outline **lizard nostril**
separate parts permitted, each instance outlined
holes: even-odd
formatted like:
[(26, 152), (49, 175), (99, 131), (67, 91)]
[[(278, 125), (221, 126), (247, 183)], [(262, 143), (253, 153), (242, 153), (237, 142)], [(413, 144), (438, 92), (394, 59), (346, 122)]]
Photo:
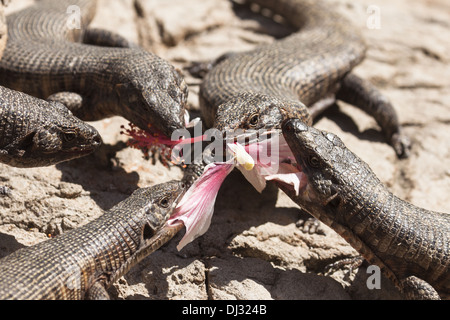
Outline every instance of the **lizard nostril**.
[(97, 135), (94, 135), (93, 139), (93, 143), (96, 145), (98, 145), (102, 144), (102, 139), (100, 135), (99, 134), (95, 134)]
[(282, 124), (282, 129), (287, 132), (291, 132), (295, 130), (296, 125), (296, 119), (286, 119)]

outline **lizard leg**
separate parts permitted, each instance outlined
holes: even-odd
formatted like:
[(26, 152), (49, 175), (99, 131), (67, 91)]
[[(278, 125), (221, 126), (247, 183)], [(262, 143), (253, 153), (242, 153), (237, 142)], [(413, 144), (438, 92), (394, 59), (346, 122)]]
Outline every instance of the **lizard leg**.
[(330, 95), (316, 102), (307, 108), (312, 118), (316, 120), (317, 116), (333, 105), (336, 101), (335, 95)]
[(93, 284), (89, 289), (86, 295), (86, 300), (110, 300), (110, 297), (104, 285), (98, 281), (93, 283)]
[(329, 264), (325, 266), (325, 273), (329, 273), (331, 271), (341, 269), (348, 265), (350, 269), (349, 272), (350, 274), (354, 268), (355, 269), (360, 268), (363, 264), (365, 260), (362, 256), (356, 256), (352, 257), (341, 259), (333, 263)]
[(54, 102), (58, 102), (62, 104), (73, 113), (73, 115), (84, 121), (94, 121), (102, 119), (110, 115), (104, 112), (103, 113), (104, 108), (98, 108), (96, 104), (91, 101), (91, 100), (84, 97), (77, 93), (73, 92), (57, 92), (47, 97), (47, 101)]
[(46, 101), (52, 101), (61, 103), (68, 108), (71, 112), (75, 114), (81, 109), (82, 109), (83, 103), (83, 98), (79, 94), (71, 92), (59, 92), (49, 96)]
[(314, 234), (318, 234), (325, 235), (325, 231), (321, 224), (319, 220), (314, 217), (309, 217), (305, 219), (301, 218), (296, 223), (296, 227), (300, 229), (303, 233)]
[(385, 96), (369, 82), (360, 78), (350, 72), (342, 81), (339, 89), (336, 94), (336, 98), (353, 105), (364, 111), (373, 117), (380, 126), (390, 144), (392, 145), (396, 153), (399, 158), (405, 158), (409, 156), (410, 146), (410, 139), (403, 134), (395, 109)]
[(236, 53), (232, 52), (229, 52), (222, 55), (215, 59), (206, 61), (195, 61), (193, 62), (185, 68), (193, 77), (203, 79), (208, 72), (217, 65), (221, 62), (227, 59)]
[(89, 28), (84, 31), (83, 39), (82, 43), (86, 44), (101, 46), (110, 47), (135, 48), (138, 47), (135, 43), (116, 33), (107, 30), (95, 28)]
[(410, 276), (400, 281), (403, 291), (407, 299), (412, 300), (440, 300), (440, 296), (436, 291), (430, 284), (423, 280), (415, 276)]

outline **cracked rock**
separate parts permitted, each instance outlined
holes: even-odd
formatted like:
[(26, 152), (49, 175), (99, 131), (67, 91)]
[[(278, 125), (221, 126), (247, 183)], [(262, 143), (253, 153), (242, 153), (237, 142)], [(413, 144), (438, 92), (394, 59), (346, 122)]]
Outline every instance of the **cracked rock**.
[[(272, 186), (259, 195), (238, 172), (232, 172), (220, 189), (210, 230), (178, 252), (176, 247), (184, 231), (133, 269), (109, 289), (112, 298), (120, 299), (399, 299), (398, 291), (387, 281), (382, 280), (381, 290), (369, 290), (366, 285), (368, 275), (364, 265), (347, 276), (344, 268), (325, 274), (326, 266), (340, 260), (357, 256), (357, 252), (332, 230), (325, 227), (325, 234), (303, 233), (296, 225), (297, 220), (309, 218), (289, 198)], [(367, 58), (354, 70), (358, 75), (374, 82), (392, 102), (413, 144), (410, 159), (399, 161), (371, 117), (342, 102), (328, 111), (313, 125), (338, 135), (350, 149), (368, 163), (383, 182), (397, 195), (415, 204), (432, 210), (448, 212), (448, 195), (450, 191), (450, 79), (450, 44), (447, 38), (450, 18), (447, 0), (419, 0), (415, 2), (379, 0), (376, 5), (381, 8), (381, 28), (367, 29), (367, 7), (374, 4), (372, 0), (362, 0), (355, 4), (342, 0), (331, 0), (330, 9), (338, 10), (349, 18), (365, 37), (368, 47)], [(0, 186), (5, 185), (13, 191), (14, 197), (0, 196), (0, 258), (18, 249), (47, 239), (46, 231), (63, 232), (91, 221), (139, 188), (179, 178), (183, 175), (179, 168), (167, 169), (158, 162), (154, 164), (143, 159), (140, 151), (118, 148), (127, 140), (120, 133), (120, 125), (128, 123), (119, 116), (91, 123), (97, 128), (105, 142), (115, 149), (114, 161), (98, 161), (91, 156), (44, 168), (19, 169), (0, 164)], [(130, 0), (112, 1), (100, 0), (93, 26), (114, 31), (163, 57), (181, 69), (192, 62), (213, 59), (226, 52), (248, 50), (259, 44), (269, 43), (292, 31), (288, 27), (275, 24), (242, 6), (223, 0), (184, 0), (158, 1)], [(190, 91), (189, 110), (199, 110), (197, 93), (199, 83), (186, 76)], [(28, 5), (32, 0), (14, 0), (6, 9), (7, 14)]]

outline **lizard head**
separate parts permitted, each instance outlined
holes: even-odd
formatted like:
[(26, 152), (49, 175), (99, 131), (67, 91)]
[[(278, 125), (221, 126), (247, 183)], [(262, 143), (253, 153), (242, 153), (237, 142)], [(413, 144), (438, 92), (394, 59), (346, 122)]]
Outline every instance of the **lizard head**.
[(182, 196), (186, 190), (186, 186), (183, 182), (177, 181), (171, 181), (164, 183), (147, 188), (142, 188), (135, 191), (132, 196), (133, 200), (133, 206), (139, 205), (139, 203), (142, 203), (142, 209), (145, 214), (144, 217), (144, 223), (142, 233), (143, 239), (151, 238), (156, 232), (160, 228), (166, 223)]
[[(333, 174), (334, 162), (336, 156), (336, 152), (342, 152), (342, 143), (338, 137), (333, 134), (323, 132), (308, 126), (299, 120), (295, 119), (291, 119), (284, 122), (282, 126), (284, 137), (295, 157), (297, 162), (297, 166), (301, 168), (303, 173), (307, 175), (308, 183), (307, 188), (308, 196), (313, 196), (315, 200), (321, 200), (330, 196), (332, 192), (331, 190), (332, 182), (336, 178)], [(335, 148), (335, 143), (338, 146)]]
[(276, 97), (260, 93), (247, 92), (238, 95), (218, 107), (214, 127), (222, 131), (232, 131), (238, 129), (249, 129), (260, 130), (281, 129), (281, 124), (284, 118), (299, 118), (309, 123), (311, 121), (306, 108), (301, 102)]
[(282, 128), (284, 137), (296, 159), (297, 165), (307, 177), (307, 184), (303, 192), (297, 202), (304, 204), (309, 202), (306, 207), (311, 206), (311, 201), (324, 207), (331, 207), (336, 208), (340, 204), (342, 197), (342, 191), (345, 187), (347, 194), (353, 194), (352, 189), (354, 185), (351, 180), (360, 175), (370, 170), (369, 166), (347, 148), (339, 137), (334, 134), (311, 127), (297, 119), (289, 119), (283, 122)]
[[(171, 181), (148, 187), (140, 188), (136, 190), (127, 198), (109, 210), (114, 212), (114, 217), (127, 220), (124, 224), (131, 224), (132, 228), (136, 233), (130, 234), (131, 238), (135, 239), (136, 243), (129, 243), (132, 255), (121, 268), (128, 268), (141, 261), (171, 239), (182, 228), (182, 224), (170, 225), (167, 222), (179, 201), (186, 191), (186, 185), (180, 181)], [(124, 274), (121, 271), (114, 274), (108, 273), (105, 278), (107, 287), (118, 279), (114, 277)]]
[(295, 101), (261, 93), (248, 91), (237, 95), (232, 98), (218, 107), (213, 127), (222, 133), (223, 137), (229, 141), (236, 140), (245, 145), (257, 142), (262, 138), (270, 137), (270, 133), (276, 131), (280, 131), (283, 120), (289, 118), (299, 118), (309, 123), (312, 121), (306, 107), (299, 101)]
[(161, 133), (170, 138), (174, 131), (185, 127), (185, 106), (187, 101), (188, 89), (181, 72), (165, 61), (145, 51), (135, 50), (138, 52), (128, 58), (126, 62), (121, 61), (117, 63), (121, 66), (115, 66), (117, 74), (120, 74), (120, 79), (118, 84), (116, 84), (115, 90), (119, 100), (120, 109), (116, 112), (121, 115), (139, 128), (148, 131)]
[(183, 182), (175, 180), (145, 188), (141, 188), (133, 192), (131, 196), (119, 204), (125, 210), (133, 209), (139, 220), (139, 225), (141, 232), (141, 239), (137, 254), (137, 259), (143, 258), (149, 254), (167, 241), (180, 230), (182, 224), (172, 225), (168, 226), (167, 222), (172, 214), (176, 206), (186, 191), (187, 187)]
[(13, 160), (10, 164), (19, 167), (48, 166), (61, 162), (81, 157), (93, 152), (101, 145), (102, 141), (98, 131), (93, 127), (77, 118), (63, 105), (57, 102), (50, 102), (44, 115), (40, 116), (37, 124), (33, 126), (35, 129), (25, 134), (17, 140), (9, 147)]

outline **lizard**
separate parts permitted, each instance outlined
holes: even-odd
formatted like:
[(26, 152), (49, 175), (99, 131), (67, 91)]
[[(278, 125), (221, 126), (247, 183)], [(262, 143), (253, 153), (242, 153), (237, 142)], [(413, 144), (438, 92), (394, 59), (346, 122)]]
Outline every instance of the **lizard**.
[[(0, 161), (16, 167), (24, 167), (47, 166), (82, 156), (92, 152), (101, 145), (101, 137), (95, 128), (73, 116), (67, 108), (58, 102), (49, 102), (0, 86)], [(3, 0), (0, 4), (0, 60), (5, 47), (7, 37), (6, 26), (3, 11)]]
[(92, 126), (74, 116), (64, 105), (58, 102), (48, 102), (23, 93), (0, 86), (0, 162), (17, 167), (30, 167), (47, 166), (84, 156), (96, 150), (101, 145), (102, 140), (97, 130)]
[(107, 211), (103, 215), (87, 224), (32, 246), (19, 249), (0, 260), (0, 299), (38, 300), (59, 299), (90, 299), (94, 300), (109, 299), (107, 288), (133, 267), (172, 238), (181, 229), (182, 223), (169, 227), (166, 223), (186, 189), (185, 184), (177, 180), (135, 190), (130, 196)]
[(302, 208), (337, 232), (368, 261), (378, 267), (403, 293), (407, 299), (439, 299), (441, 295), (450, 295), (450, 214), (437, 212), (418, 207), (396, 196), (383, 184), (366, 163), (346, 147), (340, 138), (334, 134), (308, 126), (299, 119), (287, 119), (282, 125), (282, 132), (291, 150), (295, 156), (297, 167), (308, 178), (297, 196), (293, 189), (281, 182), (277, 182), (278, 186)]
[(188, 88), (180, 71), (161, 58), (133, 44), (125, 38), (106, 30), (88, 29), (88, 25), (94, 16), (96, 9), (96, 0), (43, 0), (7, 16), (8, 40), (0, 65), (0, 85), (29, 94), (41, 99), (60, 102), (70, 109), (75, 116), (85, 121), (92, 121), (116, 115), (122, 116), (141, 129), (160, 133), (170, 137), (173, 131), (185, 127), (185, 106), (188, 93)]
[(260, 46), (251, 51), (226, 54), (218, 58), (207, 72), (200, 86), (200, 106), (203, 120), (207, 127), (213, 127), (225, 131), (232, 131), (238, 129), (259, 129), (280, 128), (282, 120), (287, 116), (301, 119), (309, 124), (324, 110), (338, 100), (350, 103), (374, 117), (399, 158), (409, 156), (410, 140), (404, 134), (394, 107), (382, 93), (370, 83), (350, 71), (363, 60), (366, 50), (366, 45), (358, 31), (342, 16), (330, 9), (328, 4), (322, 1), (310, 0), (251, 0), (251, 2), (282, 16), (286, 22), (298, 31), (271, 44)]

